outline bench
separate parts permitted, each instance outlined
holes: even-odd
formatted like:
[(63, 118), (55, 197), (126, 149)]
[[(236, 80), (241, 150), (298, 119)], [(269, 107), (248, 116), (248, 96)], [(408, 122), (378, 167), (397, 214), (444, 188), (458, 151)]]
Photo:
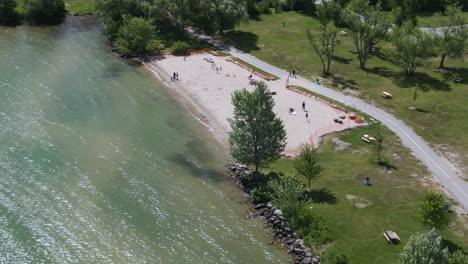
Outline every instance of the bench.
[(391, 231), (387, 231), (383, 233), (384, 235), (384, 236), (388, 242), (393, 243), (398, 243), (400, 242), (400, 238), (399, 237), (395, 232)]
[(389, 99), (391, 99), (393, 96), (389, 93), (384, 91), (383, 93), (382, 91), (382, 97)]

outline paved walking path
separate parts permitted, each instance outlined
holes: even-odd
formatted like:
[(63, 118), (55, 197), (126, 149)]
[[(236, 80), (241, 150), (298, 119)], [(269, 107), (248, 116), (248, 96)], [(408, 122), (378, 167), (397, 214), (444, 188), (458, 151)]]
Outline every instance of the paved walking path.
[[(326, 96), (365, 113), (380, 121), (395, 133), (402, 140), (403, 144), (412, 150), (415, 156), (425, 164), (435, 177), (451, 194), (464, 208), (468, 210), (468, 182), (463, 181), (456, 173), (449, 162), (441, 157), (419, 136), (407, 125), (400, 120), (380, 109), (361, 100), (354, 97), (345, 95), (341, 93), (310, 81), (300, 77), (295, 80), (295, 84), (301, 86), (321, 95)], [(238, 58), (265, 71), (275, 75), (285, 80), (290, 73), (271, 65), (220, 41), (205, 35), (198, 34), (191, 30), (190, 32), (200, 38), (205, 40)]]

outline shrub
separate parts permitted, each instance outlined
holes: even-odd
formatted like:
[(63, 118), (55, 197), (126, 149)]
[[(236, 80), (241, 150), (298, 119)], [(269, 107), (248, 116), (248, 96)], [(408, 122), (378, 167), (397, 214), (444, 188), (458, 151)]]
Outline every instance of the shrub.
[(268, 194), (268, 189), (265, 187), (261, 187), (259, 188), (255, 188), (250, 191), (250, 196), (252, 200), (255, 204), (260, 203), (265, 203), (271, 200), (270, 196)]
[(268, 194), (271, 198), (273, 204), (277, 207), (282, 210), (286, 217), (292, 218), (298, 214), (302, 210), (304, 206), (308, 201), (308, 200), (305, 194), (305, 186), (303, 182), (290, 175), (289, 175), (275, 179), (268, 182), (268, 188), (271, 190)]
[(0, 24), (7, 24), (5, 25), (15, 24), (19, 18), (19, 16), (15, 10), (16, 6), (16, 1), (14, 0), (1, 0), (0, 3)]
[(65, 5), (63, 0), (24, 0), (24, 16), (26, 20), (33, 24), (55, 24), (60, 23), (63, 19), (66, 12)]
[(192, 48), (190, 44), (187, 43), (182, 41), (177, 41), (179, 42), (175, 42), (172, 48), (174, 54), (175, 53), (184, 54), (186, 53)]
[(347, 264), (349, 263), (347, 257), (344, 253), (340, 252), (339, 251), (335, 249), (330, 249), (332, 250), (327, 250), (323, 255), (321, 259), (323, 264)]
[(314, 214), (309, 210), (305, 209), (300, 211), (300, 213), (288, 219), (292, 228), (302, 237), (306, 245), (310, 246), (324, 244), (333, 241), (331, 233), (329, 230), (324, 218), (320, 216)]
[(119, 30), (117, 41), (118, 45), (119, 45), (118, 49), (126, 56), (135, 55), (140, 55), (147, 51), (148, 51), (148, 46), (154, 36), (156, 29), (154, 25), (152, 19), (146, 20), (142, 18), (135, 18), (137, 17), (125, 20), (122, 26)]

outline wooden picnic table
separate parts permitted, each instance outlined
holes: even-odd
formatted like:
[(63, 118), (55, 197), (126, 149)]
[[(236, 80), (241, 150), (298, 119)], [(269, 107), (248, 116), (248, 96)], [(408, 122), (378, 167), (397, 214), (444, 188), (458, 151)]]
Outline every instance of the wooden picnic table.
[(400, 238), (399, 237), (396, 233), (397, 232), (391, 231), (386, 231), (384, 234), (385, 237), (388, 242), (400, 242)]

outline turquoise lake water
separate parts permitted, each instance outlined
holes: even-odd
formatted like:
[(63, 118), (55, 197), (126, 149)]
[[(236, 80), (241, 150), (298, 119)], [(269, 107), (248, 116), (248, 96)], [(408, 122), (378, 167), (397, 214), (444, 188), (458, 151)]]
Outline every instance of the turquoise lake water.
[(224, 176), (224, 166), (227, 161), (226, 155), (220, 155), (221, 148), (201, 125), (163, 89), (148, 71), (117, 57), (110, 52), (101, 28), (93, 19), (69, 18), (63, 25), (49, 28), (23, 26), (15, 28), (0, 28), (0, 263), (244, 263), (287, 263), (288, 257), (283, 250), (267, 243), (272, 240), (260, 221), (249, 218), (242, 193)]

